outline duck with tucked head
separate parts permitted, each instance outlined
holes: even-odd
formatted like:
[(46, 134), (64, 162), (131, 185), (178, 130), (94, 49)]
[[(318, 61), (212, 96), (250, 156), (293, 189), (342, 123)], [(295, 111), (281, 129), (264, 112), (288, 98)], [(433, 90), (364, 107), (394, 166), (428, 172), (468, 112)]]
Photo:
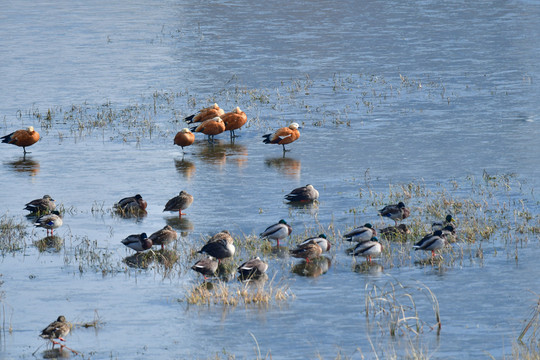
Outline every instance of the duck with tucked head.
[(146, 233), (142, 233), (140, 234), (136, 234), (130, 235), (121, 241), (124, 245), (138, 252), (145, 251), (151, 249), (153, 244), (151, 239), (148, 238)]
[(395, 221), (395, 225), (396, 227), (398, 222), (410, 216), (410, 211), (402, 201), (397, 204), (388, 205), (378, 211), (381, 216), (389, 218)]
[(55, 201), (55, 200), (51, 198), (52, 197), (48, 195), (44, 195), (42, 199), (36, 199), (31, 201), (26, 204), (24, 209), (29, 211), (32, 213), (48, 213), (52, 211), (56, 208)]
[(293, 189), (289, 194), (285, 195), (285, 199), (291, 202), (309, 202), (317, 200), (319, 196), (319, 192), (310, 184), (301, 187)]
[(212, 106), (202, 109), (196, 114), (191, 115), (184, 118), (185, 121), (189, 124), (199, 122), (203, 122), (206, 120), (221, 116), (225, 114), (224, 110), (219, 107), (217, 103), (214, 103)]
[(406, 224), (400, 224), (396, 226), (391, 226), (381, 229), (380, 232), (383, 235), (388, 239), (389, 238), (391, 239), (400, 237), (410, 233), (410, 229), (408, 228)]
[(193, 144), (195, 139), (195, 135), (187, 128), (183, 128), (180, 132), (177, 133), (174, 139), (174, 144), (180, 146), (182, 149), (183, 154), (184, 152), (184, 148)]
[(215, 117), (211, 119), (206, 120), (199, 125), (191, 128), (191, 132), (199, 132), (204, 134), (208, 136), (208, 141), (212, 143), (214, 142), (214, 136), (220, 134), (224, 132), (226, 127), (224, 121), (219, 117)]
[(165, 227), (157, 231), (150, 235), (149, 239), (152, 241), (152, 245), (161, 245), (161, 250), (165, 249), (164, 248), (164, 245), (166, 245), (174, 241), (178, 238), (178, 234), (177, 233), (170, 225), (166, 225)]
[(226, 258), (232, 257), (235, 253), (234, 238), (225, 230), (218, 233), (211, 237), (198, 253), (205, 253), (210, 256), (218, 260), (218, 262)]
[(115, 208), (123, 212), (128, 213), (146, 212), (147, 203), (140, 194), (134, 195), (136, 196), (123, 198), (114, 205)]
[(268, 268), (268, 264), (260, 259), (259, 257), (255, 257), (240, 265), (237, 269), (239, 273), (241, 278), (245, 278), (245, 279), (258, 277), (265, 273)]
[(285, 148), (285, 144), (289, 144), (295, 141), (300, 137), (299, 128), (299, 124), (294, 122), (287, 127), (283, 127), (277, 130), (273, 133), (263, 135), (263, 143), (268, 144), (278, 144), (283, 146), (283, 152), (290, 151)]
[(279, 241), (289, 236), (292, 232), (292, 228), (283, 218), (277, 223), (272, 225), (265, 229), (260, 235), (261, 239), (262, 238), (272, 239), (277, 241), (277, 247), (281, 246), (280, 245)]
[(179, 195), (172, 198), (167, 202), (163, 211), (178, 211), (180, 219), (183, 215), (187, 215), (181, 212), (188, 208), (193, 202), (193, 196), (185, 191), (182, 190)]
[(64, 337), (70, 332), (71, 325), (66, 321), (65, 317), (61, 315), (57, 319), (56, 321), (52, 322), (45, 328), (41, 332), (39, 336), (45, 339), (51, 340), (53, 344), (53, 348), (57, 344), (63, 348), (66, 346), (54, 340), (57, 339), (61, 341), (65, 341)]
[(343, 236), (344, 240), (349, 241), (363, 242), (371, 240), (373, 237), (377, 235), (376, 231), (370, 223), (366, 223), (366, 224), (360, 227), (355, 228), (351, 231), (344, 234)]
[(305, 259), (308, 264), (309, 261), (319, 257), (322, 253), (322, 249), (315, 240), (311, 240), (303, 245), (299, 245), (294, 249), (290, 250), (290, 253), (293, 257)]
[(2, 143), (6, 143), (15, 145), (23, 148), (24, 154), (28, 153), (25, 148), (34, 144), (39, 141), (40, 137), (39, 133), (31, 126), (26, 129), (18, 130), (10, 134), (1, 137)]
[(327, 239), (326, 235), (324, 234), (317, 235), (319, 236), (309, 238), (300, 243), (299, 246), (303, 246), (312, 241), (315, 241), (321, 248), (322, 252), (326, 252), (330, 250), (331, 246), (331, 244)]
[(371, 240), (359, 243), (353, 250), (353, 256), (362, 256), (366, 257), (367, 261), (370, 262), (373, 256), (379, 256), (382, 252), (383, 247), (380, 243), (377, 237), (372, 237)]
[(54, 229), (58, 228), (63, 225), (63, 221), (60, 212), (53, 210), (50, 214), (44, 215), (39, 217), (34, 224), (36, 227), (40, 227), (45, 228), (47, 232), (47, 236), (49, 236), (49, 229), (52, 237)]
[(437, 230), (434, 232), (426, 235), (412, 247), (416, 250), (423, 250), (432, 252), (432, 258), (435, 257), (435, 251), (442, 249), (446, 244), (446, 237), (441, 230)]
[(238, 129), (245, 125), (247, 121), (247, 116), (238, 106), (232, 111), (224, 114), (220, 116), (224, 123), (226, 127), (225, 131), (230, 131), (231, 140), (236, 137), (234, 130)]
[(191, 268), (193, 270), (203, 275), (204, 279), (207, 280), (207, 276), (214, 276), (218, 268), (218, 261), (212, 258), (204, 258), (202, 259), (197, 261)]

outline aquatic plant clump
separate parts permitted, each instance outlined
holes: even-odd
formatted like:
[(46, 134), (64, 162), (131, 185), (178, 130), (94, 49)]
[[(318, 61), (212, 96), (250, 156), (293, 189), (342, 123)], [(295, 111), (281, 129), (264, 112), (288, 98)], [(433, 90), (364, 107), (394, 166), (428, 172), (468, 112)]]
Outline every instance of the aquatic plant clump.
[(3, 255), (22, 250), (26, 246), (25, 237), (27, 234), (26, 225), (22, 220), (18, 221), (13, 218), (3, 215), (0, 219), (0, 254)]

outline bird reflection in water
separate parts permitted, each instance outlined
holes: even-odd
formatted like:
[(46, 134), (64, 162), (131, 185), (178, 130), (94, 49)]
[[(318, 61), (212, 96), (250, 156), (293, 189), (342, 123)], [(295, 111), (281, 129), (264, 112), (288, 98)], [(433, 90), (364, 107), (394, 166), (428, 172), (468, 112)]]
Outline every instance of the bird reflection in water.
[(174, 161), (176, 170), (181, 174), (188, 180), (194, 175), (195, 171), (196, 168), (194, 163), (190, 161), (183, 158), (181, 159), (175, 159)]
[(123, 262), (130, 267), (134, 268), (143, 269), (148, 269), (149, 265), (153, 263), (155, 259), (155, 255), (150, 251), (145, 252), (138, 252), (132, 255), (128, 256), (123, 259)]
[(194, 225), (188, 218), (184, 217), (180, 218), (176, 216), (174, 217), (169, 217), (165, 218), (166, 224), (177, 230), (181, 232), (181, 237), (185, 237), (189, 234), (188, 233), (194, 230)]
[(48, 349), (42, 352), (43, 359), (66, 359), (71, 358), (72, 352), (67, 350), (68, 349), (60, 348), (51, 348), (53, 349)]
[(363, 261), (359, 263), (355, 263), (353, 266), (353, 271), (359, 273), (367, 274), (372, 275), (380, 275), (384, 269), (382, 265), (374, 261), (369, 262), (365, 261)]
[(317, 277), (327, 272), (331, 265), (331, 260), (325, 256), (322, 256), (307, 262), (304, 260), (297, 264), (293, 266), (292, 271), (294, 273), (301, 276), (312, 277)]
[(24, 156), (14, 161), (4, 163), (8, 166), (8, 167), (17, 172), (24, 173), (28, 173), (30, 176), (34, 176), (38, 174), (40, 170), (40, 165), (38, 161), (34, 160), (28, 156)]
[(247, 165), (248, 153), (247, 149), (244, 145), (233, 143), (227, 143), (216, 139), (213, 144), (200, 146), (200, 151), (195, 155), (204, 161), (211, 164), (218, 166), (220, 169), (223, 168), (228, 160), (232, 163), (234, 163), (239, 167), (243, 167)]
[(34, 242), (34, 244), (37, 248), (39, 252), (56, 252), (60, 251), (64, 243), (64, 239), (58, 236), (54, 235), (52, 236), (47, 236), (40, 240)]
[(277, 157), (275, 158), (269, 158), (265, 159), (265, 165), (276, 170), (281, 174), (289, 178), (294, 179), (300, 179), (301, 171), (301, 161), (293, 158), (285, 157)]

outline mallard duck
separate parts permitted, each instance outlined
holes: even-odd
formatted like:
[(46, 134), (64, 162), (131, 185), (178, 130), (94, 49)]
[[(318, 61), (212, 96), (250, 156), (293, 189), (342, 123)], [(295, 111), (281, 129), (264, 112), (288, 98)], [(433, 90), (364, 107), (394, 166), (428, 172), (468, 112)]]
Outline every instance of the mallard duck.
[(238, 129), (245, 125), (247, 121), (247, 116), (245, 112), (241, 111), (239, 107), (237, 107), (232, 111), (224, 114), (220, 116), (226, 126), (225, 130), (230, 132), (231, 139), (235, 138), (234, 130)]
[(203, 258), (195, 263), (191, 268), (193, 270), (202, 274), (205, 280), (207, 279), (207, 276), (213, 276), (218, 268), (218, 261), (212, 258)]
[(402, 201), (397, 204), (387, 205), (383, 209), (379, 210), (379, 214), (384, 217), (387, 217), (395, 221), (396, 227), (398, 222), (406, 218), (410, 215), (410, 211)]
[(34, 129), (31, 125), (26, 129), (18, 130), (10, 134), (1, 137), (2, 143), (6, 143), (15, 145), (23, 148), (24, 154), (28, 153), (25, 148), (34, 144), (41, 138), (38, 132), (34, 130)]
[(163, 250), (165, 245), (170, 243), (178, 238), (178, 234), (177, 233), (171, 226), (167, 225), (165, 227), (157, 231), (150, 235), (149, 239), (152, 241), (152, 245), (161, 245), (161, 249)]
[(140, 211), (144, 212), (146, 211), (147, 203), (140, 194), (136, 194), (135, 196), (131, 197), (127, 197), (122, 199), (115, 204), (114, 207), (124, 212), (136, 212)]
[(51, 237), (53, 234), (53, 230), (62, 226), (63, 222), (62, 218), (59, 212), (55, 210), (50, 213), (51, 214), (44, 215), (39, 217), (34, 224), (36, 227), (40, 227), (45, 228), (47, 232), (47, 237), (49, 234), (49, 229)]
[(306, 202), (313, 201), (317, 200), (319, 196), (319, 192), (310, 184), (301, 187), (293, 189), (289, 194), (285, 195), (285, 199), (291, 202)]
[(65, 341), (64, 337), (69, 333), (71, 328), (70, 323), (67, 322), (64, 316), (60, 315), (57, 320), (51, 323), (45, 328), (41, 332), (40, 337), (47, 339), (52, 341), (53, 345), (59, 344), (63, 349), (64, 345), (54, 340), (57, 339), (61, 341)]
[(209, 239), (202, 249), (197, 252), (200, 253), (205, 253), (214, 258), (218, 259), (218, 262), (221, 262), (221, 260), (233, 256), (235, 252), (234, 240), (227, 231), (222, 231)]
[(310, 260), (317, 258), (322, 255), (322, 248), (318, 245), (316, 241), (311, 240), (303, 245), (299, 245), (294, 249), (290, 250), (290, 254), (294, 257), (299, 258), (304, 258), (308, 264)]
[(182, 190), (179, 195), (172, 198), (167, 202), (163, 211), (178, 211), (180, 219), (183, 215), (187, 215), (181, 212), (188, 208), (192, 204), (193, 200), (193, 196), (186, 192)]
[(185, 121), (189, 124), (197, 122), (203, 122), (206, 120), (221, 116), (225, 114), (224, 110), (219, 107), (217, 103), (214, 103), (213, 105), (207, 108), (202, 109), (196, 114), (191, 115), (184, 118)]
[(442, 233), (447, 237), (447, 240), (449, 236), (455, 236), (456, 234), (456, 230), (453, 224), (449, 224), (447, 225), (441, 229)]
[(408, 228), (406, 224), (400, 224), (396, 226), (391, 226), (384, 228), (380, 230), (380, 233), (386, 237), (388, 237), (392, 238), (401, 235), (409, 234), (410, 233), (410, 229)]
[(378, 234), (377, 233), (370, 223), (366, 223), (364, 226), (358, 227), (347, 233), (343, 235), (344, 240), (349, 241), (354, 241), (359, 242), (368, 241)]
[(435, 255), (435, 251), (441, 249), (445, 246), (446, 242), (446, 237), (440, 229), (434, 232), (426, 235), (412, 247), (416, 250), (423, 250), (432, 252), (432, 257), (436, 256)]
[(255, 257), (240, 265), (237, 270), (242, 278), (248, 278), (260, 276), (266, 272), (268, 268), (268, 264), (260, 259), (259, 257)]
[(312, 237), (305, 240), (301, 243), (300, 242), (299, 246), (302, 246), (310, 242), (310, 241), (314, 241), (321, 247), (322, 251), (322, 252), (326, 252), (330, 250), (331, 246), (331, 244), (327, 239), (326, 235), (324, 234), (320, 234), (320, 235), (316, 237)]
[(367, 261), (371, 263), (372, 256), (379, 256), (382, 252), (383, 247), (382, 246), (376, 237), (372, 237), (371, 240), (363, 242), (357, 244), (353, 251), (353, 256), (362, 256), (366, 257)]
[(56, 208), (55, 201), (56, 200), (52, 199), (49, 195), (45, 195), (40, 199), (36, 199), (31, 201), (26, 204), (24, 209), (29, 211), (32, 213), (48, 213)]
[(191, 128), (191, 132), (199, 132), (209, 136), (208, 137), (209, 141), (214, 142), (214, 136), (223, 133), (225, 130), (225, 124), (220, 117), (215, 117), (211, 119), (206, 120), (199, 125)]
[(278, 223), (272, 225), (265, 229), (260, 235), (261, 238), (265, 238), (272, 239), (277, 241), (277, 245), (279, 248), (279, 241), (285, 238), (290, 235), (292, 231), (292, 227), (282, 218)]
[(445, 220), (443, 221), (433, 222), (432, 225), (432, 231), (441, 230), (445, 227), (449, 225), (451, 225), (456, 222), (455, 221), (452, 216), (453, 215), (448, 214), (445, 218)]
[(179, 146), (182, 148), (182, 152), (184, 152), (184, 148), (193, 144), (195, 139), (195, 135), (187, 128), (184, 128), (176, 134), (174, 140), (174, 144)]
[(147, 233), (143, 233), (137, 234), (130, 235), (121, 241), (124, 245), (138, 252), (146, 251), (152, 247), (153, 243), (151, 239), (147, 237)]
[(268, 144), (279, 144), (283, 146), (283, 152), (286, 152), (285, 145), (291, 143), (295, 141), (300, 137), (299, 128), (299, 123), (292, 123), (287, 127), (283, 127), (279, 129), (273, 133), (263, 135), (263, 143)]

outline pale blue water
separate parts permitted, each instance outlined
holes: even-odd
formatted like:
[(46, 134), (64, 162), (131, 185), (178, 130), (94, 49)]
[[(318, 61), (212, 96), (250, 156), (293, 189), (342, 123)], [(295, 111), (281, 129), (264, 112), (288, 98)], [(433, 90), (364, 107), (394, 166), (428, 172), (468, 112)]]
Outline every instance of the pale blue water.
[[(2, 134), (33, 124), (43, 139), (31, 148), (26, 163), (20, 163), (22, 149), (2, 144), (0, 213), (24, 220), (23, 204), (48, 192), (70, 211), (65, 216), (65, 225), (57, 231), (66, 243), (59, 253), (39, 253), (32, 243), (45, 235), (29, 226), (25, 249), (2, 258), (2, 317), (14, 330), (1, 332), (0, 358), (28, 358), (42, 342), (37, 336), (40, 330), (62, 313), (71, 321), (90, 321), (96, 309), (105, 323), (98, 331), (77, 328), (67, 338), (70, 346), (91, 358), (210, 358), (223, 351), (239, 358), (256, 358), (258, 343), (262, 358), (333, 358), (340, 352), (353, 358), (376, 358), (370, 340), (381, 358), (407, 355), (407, 337), (393, 339), (375, 325), (368, 326), (364, 315), (365, 283), (382, 285), (393, 278), (406, 285), (425, 284), (436, 294), (440, 304), (443, 326), (440, 338), (427, 329), (414, 340), (433, 358), (507, 357), (537, 298), (539, 284), (535, 267), (539, 252), (537, 235), (527, 235), (528, 242), (518, 245), (519, 261), (514, 260), (514, 249), (499, 240), (483, 243), (484, 261), (469, 254), (467, 244), (462, 262), (440, 268), (410, 264), (393, 267), (381, 260), (382, 272), (356, 273), (340, 242), (330, 254), (331, 266), (323, 276), (305, 279), (289, 271), (299, 260), (270, 258), (269, 276), (289, 285), (296, 298), (270, 308), (209, 306), (189, 306), (179, 301), (199, 278), (190, 271), (186, 258), (166, 280), (155, 269), (123, 272), (122, 259), (131, 254), (119, 241), (130, 233), (153, 232), (175, 217), (161, 211), (165, 202), (183, 188), (196, 197), (182, 226), (188, 229), (177, 249), (202, 246), (204, 236), (227, 228), (236, 235), (257, 234), (281, 218), (288, 218), (297, 233), (318, 234), (332, 222), (338, 231), (369, 221), (383, 225), (368, 197), (358, 194), (367, 191), (366, 177), (375, 191), (386, 192), (390, 184), (424, 181), (429, 189), (454, 180), (467, 184), (469, 175), (480, 181), (484, 170), (490, 174), (514, 173), (527, 190), (510, 194), (524, 199), (538, 223), (539, 135), (539, 5), (534, 2), (380, 2), (191, 2), (15, 2), (4, 4), (0, 13), (0, 129)], [(180, 149), (171, 144), (175, 133), (185, 125), (179, 119), (215, 101), (227, 110), (240, 105), (250, 120), (233, 146), (224, 133), (213, 150), (200, 136), (183, 160)], [(88, 266), (81, 275), (72, 253), (85, 236), (96, 241), (122, 273), (104, 275)], [(90, 211), (98, 203), (108, 210), (117, 199), (140, 192), (149, 203), (148, 216), (137, 223)], [(123, 121), (103, 129), (79, 130), (78, 123), (64, 118), (72, 105), (88, 109), (86, 120), (96, 118), (96, 109), (123, 112)], [(293, 121), (302, 123), (301, 136), (283, 160), (280, 147), (261, 144), (261, 135)], [(292, 209), (282, 202), (284, 193), (311, 182), (322, 192), (318, 209)], [(423, 319), (432, 324), (431, 305), (420, 294), (416, 299)], [(31, 113), (45, 114), (53, 109), (53, 125), (47, 129)], [(145, 119), (155, 123), (151, 136), (140, 123)], [(348, 211), (353, 208), (368, 210), (357, 216)], [(468, 196), (467, 185), (456, 194)]]

